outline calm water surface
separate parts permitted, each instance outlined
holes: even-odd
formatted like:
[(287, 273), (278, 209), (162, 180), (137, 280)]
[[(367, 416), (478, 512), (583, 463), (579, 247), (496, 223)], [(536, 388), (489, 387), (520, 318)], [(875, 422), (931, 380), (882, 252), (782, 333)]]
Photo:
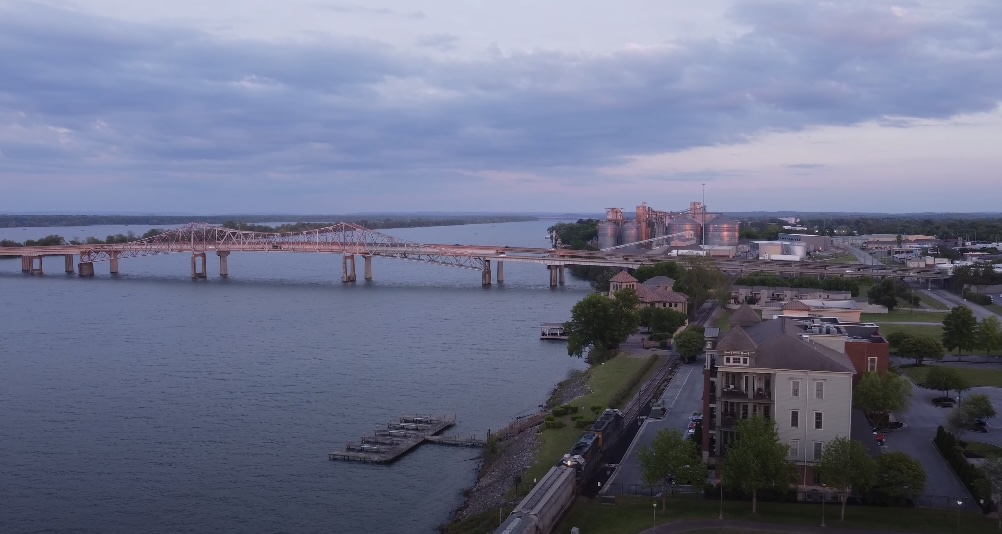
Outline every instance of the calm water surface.
[[(475, 451), (426, 444), (390, 467), (327, 461), (326, 453), (404, 412), (456, 414), (460, 433), (481, 435), (536, 407), (567, 372), (584, 364), (566, 356), (564, 345), (539, 342), (538, 323), (568, 319), (570, 307), (588, 291), (587, 284), (569, 278), (567, 287), (549, 290), (547, 270), (537, 265), (505, 264), (506, 286), (481, 289), (479, 272), (389, 259), (375, 258), (373, 283), (340, 284), (340, 256), (305, 254), (233, 254), (229, 259), (230, 279), (220, 280), (210, 255), (209, 280), (191, 281), (189, 256), (175, 255), (121, 260), (121, 274), (112, 278), (105, 264), (95, 264), (96, 276), (89, 280), (63, 274), (61, 257), (46, 260), (44, 276), (23, 276), (18, 260), (0, 260), (0, 532), (433, 532), (461, 502), (461, 490), (475, 481)], [(390, 235), (417, 242), (542, 246), (548, 221), (389, 230)], [(0, 239), (22, 240), (57, 233), (70, 237), (146, 231), (146, 226), (85, 228), (1, 229)]]

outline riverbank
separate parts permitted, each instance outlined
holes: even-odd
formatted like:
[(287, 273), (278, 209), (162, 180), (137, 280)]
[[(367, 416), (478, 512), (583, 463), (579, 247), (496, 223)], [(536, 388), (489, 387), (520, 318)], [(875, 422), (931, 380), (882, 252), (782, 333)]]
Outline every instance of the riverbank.
[[(532, 466), (541, 445), (537, 428), (531, 428), (500, 445), (496, 451), (485, 450), (482, 457), (477, 479), (473, 487), (464, 490), (464, 502), (454, 513), (451, 521), (438, 529), (444, 534), (490, 533), (499, 525), (502, 518), (516, 506), (522, 497), (515, 490), (516, 483), (520, 482), (520, 476)], [(588, 382), (592, 375), (589, 371), (572, 371), (567, 378), (556, 385), (550, 395), (546, 407), (552, 407), (568, 403), (591, 392)]]

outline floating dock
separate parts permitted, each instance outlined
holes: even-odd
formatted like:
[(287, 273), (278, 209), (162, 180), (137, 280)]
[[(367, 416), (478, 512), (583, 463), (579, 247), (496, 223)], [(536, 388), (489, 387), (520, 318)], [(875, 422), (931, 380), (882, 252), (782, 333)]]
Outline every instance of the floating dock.
[(378, 428), (372, 435), (364, 436), (357, 442), (349, 442), (343, 450), (334, 450), (329, 453), (329, 460), (355, 461), (370, 463), (391, 463), (424, 442), (463, 447), (480, 447), (485, 445), (485, 440), (478, 439), (474, 436), (468, 437), (437, 435), (441, 432), (455, 425), (456, 418), (421, 415), (404, 416), (388, 423), (385, 428)]
[(546, 322), (540, 324), (540, 340), (553, 340), (566, 341), (568, 337), (563, 327), (564, 323), (558, 323)]

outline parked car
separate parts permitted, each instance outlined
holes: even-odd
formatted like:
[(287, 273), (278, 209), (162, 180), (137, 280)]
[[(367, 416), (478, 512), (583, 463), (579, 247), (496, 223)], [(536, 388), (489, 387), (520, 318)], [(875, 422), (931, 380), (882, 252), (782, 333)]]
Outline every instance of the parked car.
[(702, 412), (693, 412), (690, 417), (690, 421), (693, 422), (701, 422), (703, 418), (703, 416)]

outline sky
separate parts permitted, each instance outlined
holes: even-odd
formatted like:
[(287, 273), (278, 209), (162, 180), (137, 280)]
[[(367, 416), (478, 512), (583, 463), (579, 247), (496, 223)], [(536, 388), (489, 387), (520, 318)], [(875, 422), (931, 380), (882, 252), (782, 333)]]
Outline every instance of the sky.
[(1002, 3), (995, 0), (882, 1), (878, 0), (616, 0), (369, 0), (173, 0), (164, 3), (127, 0), (1, 0), (0, 5), (0, 212), (325, 213), (445, 211), (530, 212), (598, 212), (607, 207), (633, 208), (642, 201), (659, 210), (680, 210), (703, 198), (711, 211), (1002, 212)]

